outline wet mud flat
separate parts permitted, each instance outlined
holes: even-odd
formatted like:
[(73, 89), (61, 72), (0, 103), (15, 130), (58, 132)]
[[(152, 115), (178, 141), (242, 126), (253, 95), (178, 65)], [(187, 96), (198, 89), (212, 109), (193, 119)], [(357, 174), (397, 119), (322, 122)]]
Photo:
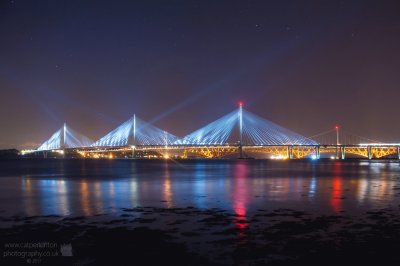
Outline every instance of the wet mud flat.
[(335, 215), (318, 215), (290, 209), (258, 210), (251, 215), (233, 214), (222, 209), (172, 208), (138, 207), (129, 209), (121, 209), (118, 215), (100, 214), (88, 217), (82, 216), (72, 216), (64, 217), (55, 215), (26, 217), (17, 216), (7, 217), (0, 213), (0, 265), (201, 265), (400, 265), (399, 249), (400, 245), (400, 209), (387, 209), (373, 210), (357, 215), (343, 212)]

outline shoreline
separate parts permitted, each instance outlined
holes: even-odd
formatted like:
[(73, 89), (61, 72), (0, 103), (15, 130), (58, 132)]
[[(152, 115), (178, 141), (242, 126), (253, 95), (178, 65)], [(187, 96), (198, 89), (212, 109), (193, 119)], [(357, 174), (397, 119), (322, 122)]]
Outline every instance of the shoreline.
[[(118, 217), (105, 214), (88, 217), (80, 216), (65, 217), (54, 215), (26, 217), (19, 216), (9, 217), (1, 217), (1, 225), (9, 221), (12, 225), (0, 228), (1, 249), (3, 254), (6, 250), (5, 244), (19, 242), (48, 242), (70, 246), (72, 251), (72, 257), (59, 255), (51, 258), (41, 258), (40, 265), (69, 265), (73, 263), (80, 265), (97, 265), (105, 262), (120, 265), (129, 265), (129, 261), (139, 265), (156, 265), (162, 264), (187, 265), (355, 265), (399, 265), (396, 248), (400, 245), (400, 208), (370, 210), (356, 217), (346, 213), (335, 215), (317, 215), (293, 209), (258, 210), (251, 216), (230, 213), (221, 209), (198, 209), (190, 206), (185, 208), (175, 208), (139, 207), (128, 209), (121, 209), (122, 214)], [(1, 260), (7, 265), (22, 264), (27, 263), (26, 259), (2, 256)]]

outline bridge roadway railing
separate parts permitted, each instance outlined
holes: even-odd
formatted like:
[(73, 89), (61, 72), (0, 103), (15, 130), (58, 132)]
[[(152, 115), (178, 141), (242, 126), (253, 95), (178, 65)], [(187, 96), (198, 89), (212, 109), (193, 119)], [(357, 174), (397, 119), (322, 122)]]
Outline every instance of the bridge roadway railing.
[[(339, 159), (345, 159), (350, 155), (362, 158), (374, 159), (385, 158), (391, 158), (395, 157), (400, 160), (400, 145), (386, 145), (382, 144), (378, 145), (342, 145), (322, 144), (320, 145), (245, 145), (241, 146), (243, 153), (250, 157), (250, 154), (269, 154), (270, 158), (283, 159), (299, 159), (309, 157), (316, 159), (320, 158), (321, 154), (328, 153)], [(138, 146), (106, 147), (96, 147), (78, 148), (74, 150), (85, 157), (93, 157), (92, 154), (109, 154), (111, 157), (113, 153), (122, 153), (128, 157), (143, 156), (144, 153), (151, 153), (166, 156), (173, 155), (180, 158), (193, 158), (197, 157), (204, 158), (222, 158), (239, 153), (240, 146), (235, 144), (225, 145), (160, 145)]]

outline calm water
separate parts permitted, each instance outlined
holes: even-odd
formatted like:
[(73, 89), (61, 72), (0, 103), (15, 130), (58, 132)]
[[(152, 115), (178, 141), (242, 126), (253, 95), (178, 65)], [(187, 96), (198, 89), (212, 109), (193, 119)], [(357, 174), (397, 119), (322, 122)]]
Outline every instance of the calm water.
[(355, 213), (373, 209), (388, 208), (398, 208), (400, 201), (400, 165), (398, 161), (321, 161), (317, 162), (307, 161), (223, 160), (218, 161), (204, 160), (176, 161), (130, 160), (2, 160), (0, 164), (0, 209), (2, 216), (13, 215), (83, 215), (88, 216), (102, 213), (111, 214), (121, 214), (121, 208), (146, 206), (170, 208), (191, 206), (203, 209), (212, 208), (220, 208), (236, 214), (247, 215), (259, 209), (271, 210), (281, 208), (301, 209), (309, 212), (324, 213)]

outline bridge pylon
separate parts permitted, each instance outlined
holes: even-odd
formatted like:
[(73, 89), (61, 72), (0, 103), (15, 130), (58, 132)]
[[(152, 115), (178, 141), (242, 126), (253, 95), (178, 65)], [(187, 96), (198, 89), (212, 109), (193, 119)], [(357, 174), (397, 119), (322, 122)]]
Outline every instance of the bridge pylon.
[(346, 151), (345, 146), (341, 146), (340, 149), (340, 156), (343, 161), (346, 157)]
[(133, 119), (132, 134), (133, 137), (132, 142), (133, 142), (131, 146), (132, 150), (132, 158), (135, 158), (136, 141), (136, 116), (134, 113), (132, 119)]
[(239, 158), (243, 158), (243, 104), (241, 101), (239, 104), (238, 119), (239, 117)]
[(373, 155), (372, 151), (372, 147), (370, 146), (367, 147), (368, 159), (372, 159)]
[(63, 157), (64, 158), (65, 158), (66, 148), (66, 141), (67, 127), (66, 122), (64, 122), (62, 130), (62, 132), (60, 140), (61, 141), (60, 146), (62, 151)]
[(293, 146), (289, 145), (287, 147), (287, 158), (289, 159), (293, 159)]

